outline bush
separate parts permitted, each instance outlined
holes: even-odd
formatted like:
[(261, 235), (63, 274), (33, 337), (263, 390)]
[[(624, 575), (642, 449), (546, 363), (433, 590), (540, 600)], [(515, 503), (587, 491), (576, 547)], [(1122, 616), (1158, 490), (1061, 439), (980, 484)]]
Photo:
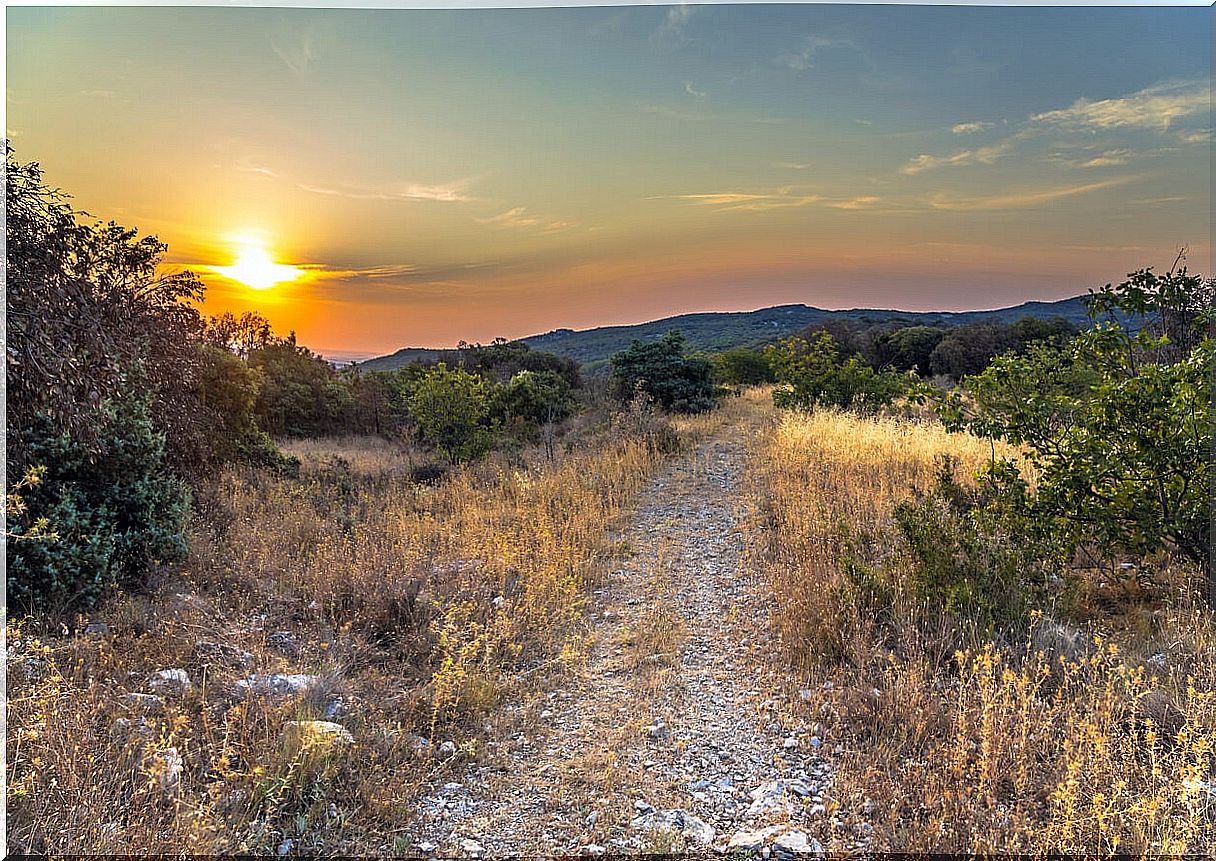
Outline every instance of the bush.
[(744, 386), (759, 385), (775, 382), (775, 375), (764, 354), (760, 351), (744, 347), (740, 347), (717, 354), (711, 358), (715, 381), (722, 385), (731, 386)]
[(417, 424), (422, 439), (439, 449), (455, 462), (475, 459), (489, 451), (493, 443), (493, 436), (487, 424), (490, 409), (486, 384), (482, 378), (458, 368), (450, 371), (445, 364), (441, 363), (422, 374), (414, 386), (409, 399), (410, 412)]
[(1062, 572), (1064, 560), (1047, 535), (1032, 535), (1016, 514), (1025, 486), (1016, 481), (999, 481), (992, 475), (986, 487), (966, 488), (956, 481), (954, 461), (948, 456), (942, 458), (937, 485), (929, 492), (894, 507), (894, 521), (913, 560), (911, 580), (916, 593), (948, 612), (968, 617), (984, 629), (1023, 619), (1029, 604), (1037, 598), (1050, 575)]
[[(1211, 285), (1183, 269), (1158, 276), (1144, 269), (1116, 287), (1108, 285), (1091, 298), (1091, 315), (1118, 314), (1144, 321), (1137, 332), (1112, 321), (1101, 323), (1061, 347), (1040, 344), (1024, 354), (1000, 357), (985, 371), (964, 381), (967, 394), (936, 395), (938, 410), (951, 427), (969, 429), (979, 435), (1001, 438), (1026, 449), (1037, 473), (1036, 494), (1025, 493), (1022, 516), (1042, 529), (1051, 529), (1073, 549), (1090, 542), (1110, 552), (1143, 555), (1167, 547), (1210, 574), (1212, 527), (1210, 457), (1213, 443), (1210, 393), (1213, 365)], [(994, 468), (1009, 471), (1008, 464), (997, 463)]]
[(625, 402), (633, 400), (639, 392), (653, 398), (666, 412), (695, 413), (708, 411), (715, 406), (711, 364), (704, 359), (685, 357), (684, 352), (685, 338), (677, 331), (671, 331), (655, 342), (647, 344), (635, 339), (629, 348), (612, 356), (611, 360), (616, 398)]
[[(37, 482), (21, 491), (21, 507), (9, 509), (6, 528), (10, 536), (26, 536), (7, 542), (7, 582), (9, 598), (21, 604), (50, 603), (88, 605), (94, 603), (108, 586), (139, 587), (150, 564), (183, 559), (187, 546), (184, 532), (190, 497), (186, 484), (166, 471), (164, 437), (153, 429), (146, 400), (131, 396), (121, 400), (104, 402), (96, 413), (94, 442), (88, 447), (47, 421), (28, 435), (31, 459), (46, 466)], [(45, 526), (39, 531), (35, 524), (44, 518)]]
[(812, 343), (796, 337), (788, 338), (766, 349), (766, 355), (781, 387), (774, 391), (774, 403), (779, 407), (806, 410), (821, 406), (835, 407), (863, 411), (873, 411), (889, 403), (906, 389), (903, 377), (890, 373), (877, 373), (855, 356), (842, 362), (834, 340), (827, 332), (820, 332)]
[(494, 420), (523, 438), (535, 438), (540, 426), (561, 421), (573, 413), (575, 405), (569, 386), (565, 379), (552, 371), (520, 371), (507, 382), (494, 387), (489, 399), (489, 414)]

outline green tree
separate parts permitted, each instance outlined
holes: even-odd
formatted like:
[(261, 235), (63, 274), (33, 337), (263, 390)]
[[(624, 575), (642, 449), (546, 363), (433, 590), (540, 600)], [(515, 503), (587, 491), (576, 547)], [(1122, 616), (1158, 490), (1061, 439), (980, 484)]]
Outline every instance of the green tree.
[(684, 356), (685, 339), (679, 331), (671, 331), (655, 342), (645, 343), (635, 339), (626, 350), (617, 353), (611, 357), (615, 395), (619, 400), (630, 401), (640, 392), (652, 397), (665, 411), (687, 413), (703, 412), (714, 408), (712, 366), (704, 359)]
[[(1142, 269), (1117, 286), (1108, 285), (1090, 297), (1091, 317), (1116, 316), (1142, 323), (1138, 329), (1107, 319), (1061, 346), (1039, 343), (1024, 354), (999, 357), (982, 373), (964, 380), (965, 391), (939, 397), (938, 409), (951, 426), (1003, 439), (1024, 448), (1037, 471), (1036, 494), (1027, 494), (1026, 516), (1051, 525), (1069, 548), (1093, 541), (1112, 552), (1142, 554), (1168, 547), (1190, 560), (1211, 577), (1211, 457), (1213, 443), (1211, 391), (1213, 369), (1211, 284), (1181, 268), (1161, 275)], [(1010, 464), (997, 462), (991, 471), (1007, 484), (1024, 484)]]
[(519, 371), (507, 382), (494, 387), (490, 397), (490, 415), (505, 428), (515, 428), (520, 436), (533, 438), (540, 426), (560, 422), (573, 413), (576, 405), (569, 386), (565, 379), (552, 371)]
[(906, 389), (904, 378), (891, 373), (877, 373), (855, 355), (842, 361), (834, 340), (828, 332), (819, 332), (812, 343), (794, 336), (766, 349), (766, 355), (780, 385), (774, 392), (774, 402), (778, 407), (807, 410), (823, 406), (869, 411), (888, 404)]
[(250, 352), (248, 362), (261, 376), (256, 411), (261, 426), (275, 436), (312, 436), (343, 432), (351, 429), (354, 398), (348, 382), (340, 376), (330, 363), (296, 342), (294, 332), (285, 339), (275, 340)]
[(414, 385), (409, 401), (409, 410), (416, 423), (422, 439), (444, 452), (453, 461), (465, 461), (474, 459), (486, 453), (493, 444), (492, 430), (486, 424), (489, 414), (489, 401), (486, 383), (481, 377), (458, 368), (449, 370), (443, 362), (422, 374)]
[(907, 326), (888, 333), (882, 333), (875, 338), (874, 345), (879, 367), (888, 367), (900, 371), (913, 371), (921, 376), (929, 376), (931, 368), (931, 354), (947, 334), (943, 328), (928, 326)]
[(739, 347), (718, 353), (711, 358), (715, 380), (722, 385), (739, 386), (759, 385), (775, 382), (775, 375), (766, 357), (761, 351), (745, 347)]

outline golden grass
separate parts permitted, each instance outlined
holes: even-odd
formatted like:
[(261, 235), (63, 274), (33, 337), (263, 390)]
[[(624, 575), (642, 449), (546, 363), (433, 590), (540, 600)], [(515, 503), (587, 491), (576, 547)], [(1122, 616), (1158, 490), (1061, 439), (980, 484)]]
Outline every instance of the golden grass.
[[(963, 478), (988, 461), (994, 451), (987, 440), (948, 433), (932, 423), (825, 412), (783, 415), (771, 434), (758, 436), (752, 452), (757, 561), (768, 576), (774, 624), (806, 695), (808, 718), (822, 722), (830, 749), (841, 742), (832, 801), (840, 807), (837, 823), (820, 834), (830, 848), (850, 850), (1020, 853), (1211, 852), (1216, 849), (1216, 636), (1211, 611), (1190, 606), (1185, 594), (1163, 607), (1143, 608), (1143, 624), (1104, 633), (1100, 624), (1081, 630), (1045, 617), (1027, 619), (1019, 639), (987, 642), (964, 622), (914, 595), (907, 578), (909, 563), (891, 519), (895, 505), (934, 484), (941, 454), (955, 457)], [(882, 573), (887, 603), (881, 613), (861, 603), (847, 573), (846, 557)], [(1158, 651), (1168, 654), (1165, 667), (1147, 671), (1143, 658)]]
[[(34, 620), (9, 626), (8, 838), (10, 847), (55, 853), (274, 852), (290, 838), (294, 851), (358, 854), (392, 853), (414, 814), (419, 785), (445, 764), (415, 755), (419, 736), (458, 744), (460, 758), (477, 755), (486, 714), (515, 686), (539, 682), (533, 671), (556, 666), (582, 642), (584, 596), (616, 550), (612, 531), (671, 443), (661, 423), (636, 410), (615, 422), (566, 440), (566, 450), (551, 462), (540, 452), (500, 456), (455, 470), (434, 486), (411, 483), (408, 471), (422, 459), (416, 451), (367, 440), (292, 445), (304, 464), (298, 480), (243, 470), (227, 470), (202, 497), (191, 560), (183, 572), (167, 572), (149, 597), (116, 596), (97, 613), (112, 626), (107, 636), (63, 635)], [(290, 720), (324, 718), (326, 707), (340, 701), (355, 743), (333, 760), (303, 763), (283, 752), (279, 735)], [(123, 700), (128, 692), (148, 692), (149, 674), (165, 668), (185, 668), (194, 685), (148, 715)], [(320, 678), (308, 693), (278, 698), (244, 695), (236, 683), (250, 673), (313, 673)], [(182, 772), (168, 792), (159, 776), (169, 747), (181, 756)]]

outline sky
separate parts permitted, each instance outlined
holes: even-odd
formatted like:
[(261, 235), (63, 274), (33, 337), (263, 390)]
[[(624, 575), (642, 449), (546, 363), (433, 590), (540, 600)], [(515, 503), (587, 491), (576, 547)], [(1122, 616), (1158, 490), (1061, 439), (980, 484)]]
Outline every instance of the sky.
[(344, 357), (645, 320), (691, 311), (751, 309), (796, 301), (828, 308), (977, 309), (1077, 295), (1146, 265), (1166, 269), (1184, 245), (1192, 271), (1211, 272), (1211, 10), (752, 5), (450, 10), (14, 7), (7, 9), (7, 137), (20, 161), (33, 161), (86, 212), (155, 234), (169, 244), (167, 265), (189, 267), (206, 281), (205, 313), (256, 311), (326, 356)]

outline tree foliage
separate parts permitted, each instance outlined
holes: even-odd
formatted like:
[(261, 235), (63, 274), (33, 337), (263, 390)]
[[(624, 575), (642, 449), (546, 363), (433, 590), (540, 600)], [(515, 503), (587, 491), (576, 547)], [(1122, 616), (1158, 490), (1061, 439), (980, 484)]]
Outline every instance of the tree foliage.
[[(939, 399), (939, 411), (951, 426), (1003, 439), (1024, 448), (1037, 472), (1036, 493), (1027, 495), (1026, 516), (1053, 527), (1065, 545), (1076, 548), (1090, 541), (1113, 552), (1140, 555), (1168, 547), (1210, 573), (1211, 562), (1212, 342), (1212, 286), (1183, 267), (1158, 276), (1149, 268), (1131, 274), (1126, 282), (1093, 293), (1090, 306), (1097, 325), (1060, 347), (1043, 342), (1023, 354), (999, 357), (984, 372), (964, 380), (964, 390)], [(996, 463), (993, 471), (1009, 486), (1025, 484), (1009, 463)], [(1138, 329), (1115, 322), (1112, 314), (1142, 322)]]
[(686, 413), (704, 412), (714, 407), (712, 368), (708, 360), (684, 355), (685, 340), (679, 332), (673, 330), (655, 342), (647, 343), (635, 340), (628, 349), (613, 355), (611, 359), (614, 387), (617, 398), (623, 401), (631, 401), (639, 392), (649, 396), (666, 411)]
[(453, 461), (465, 461), (477, 458), (490, 448), (493, 441), (491, 431), (487, 424), (490, 408), (486, 383), (481, 377), (459, 368), (449, 369), (443, 362), (424, 372), (415, 384), (409, 399), (409, 408), (422, 439), (444, 452)]
[(903, 377), (889, 372), (877, 373), (856, 355), (843, 360), (832, 336), (826, 332), (819, 332), (812, 343), (794, 336), (766, 349), (766, 355), (780, 385), (774, 392), (774, 402), (779, 407), (806, 410), (821, 406), (868, 411), (877, 409), (889, 403), (907, 387)]
[(711, 358), (715, 382), (728, 386), (742, 386), (759, 385), (775, 382), (775, 375), (764, 353), (758, 350), (745, 347), (739, 347), (718, 353)]

